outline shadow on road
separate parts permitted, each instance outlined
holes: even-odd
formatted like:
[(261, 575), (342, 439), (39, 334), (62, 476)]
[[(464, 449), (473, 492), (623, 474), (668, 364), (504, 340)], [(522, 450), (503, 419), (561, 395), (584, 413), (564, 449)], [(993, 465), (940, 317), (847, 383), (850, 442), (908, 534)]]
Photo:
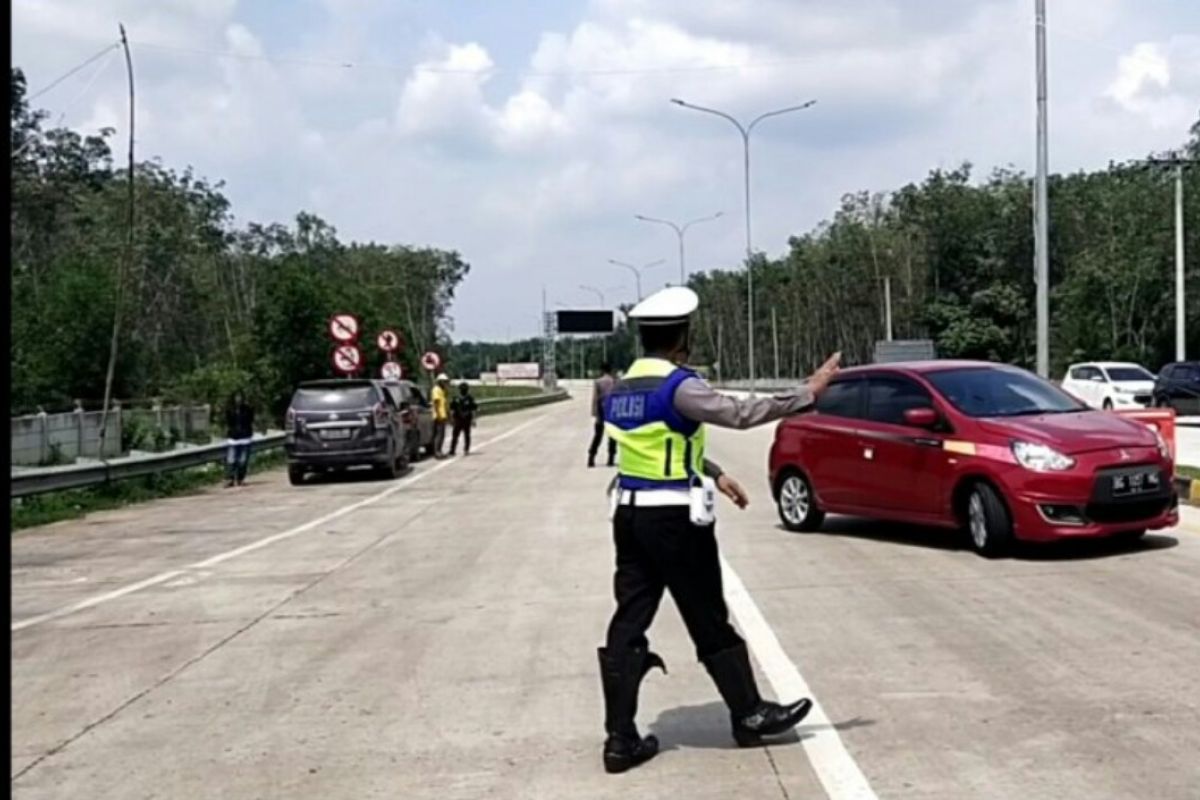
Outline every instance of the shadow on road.
[[(729, 749), (737, 747), (730, 732), (730, 721), (728, 709), (721, 701), (715, 701), (701, 705), (683, 706), (663, 711), (649, 727), (649, 731), (658, 737), (663, 751), (684, 748), (711, 749)], [(820, 730), (830, 728), (841, 731), (874, 725), (875, 720), (855, 718), (839, 723), (817, 725), (801, 723), (795, 730), (768, 740), (772, 746), (795, 744), (811, 737)]]
[[(349, 484), (364, 483), (384, 483), (389, 482), (393, 479), (378, 471), (368, 468), (357, 468), (328, 472), (320, 472), (309, 474), (305, 479), (305, 485)], [(413, 468), (410, 464), (401, 475), (402, 479), (413, 472)]]
[[(791, 534), (781, 525), (776, 526), (779, 530), (798, 537), (817, 536), (836, 536), (891, 543), (944, 551), (961, 551), (974, 557), (963, 532), (944, 529), (843, 517), (829, 517), (820, 532)], [(1140, 539), (1130, 540), (1118, 537), (1092, 538), (1046, 543), (1018, 543), (1014, 556), (1017, 560), (1041, 561), (1085, 560), (1148, 553), (1173, 548), (1179, 544), (1178, 539), (1171, 535), (1151, 533)]]

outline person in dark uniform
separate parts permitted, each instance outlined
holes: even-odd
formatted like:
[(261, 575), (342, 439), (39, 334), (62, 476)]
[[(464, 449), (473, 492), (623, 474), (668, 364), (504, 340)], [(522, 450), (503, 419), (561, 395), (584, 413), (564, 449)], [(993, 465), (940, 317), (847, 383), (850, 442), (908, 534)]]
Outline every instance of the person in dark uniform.
[(474, 424), (478, 406), (476, 400), (470, 393), (469, 383), (463, 382), (459, 386), (459, 392), (450, 403), (450, 412), (453, 425), (450, 452), (451, 457), (456, 454), (460, 433), (463, 437), (464, 443), (464, 455), (470, 455), (471, 439), (471, 430)]
[(640, 736), (635, 723), (640, 681), (654, 667), (667, 671), (662, 658), (650, 651), (647, 633), (665, 590), (671, 592), (697, 653), (730, 711), (733, 738), (740, 747), (763, 744), (763, 737), (784, 733), (798, 723), (811, 709), (811, 700), (803, 698), (784, 704), (764, 700), (759, 693), (745, 642), (730, 623), (723, 595), (720, 561), (711, 507), (702, 501), (698, 511), (692, 494), (717, 489), (742, 509), (749, 503), (745, 490), (705, 455), (705, 424), (738, 429), (752, 428), (809, 408), (836, 372), (841, 355), (835, 355), (793, 393), (740, 400), (714, 391), (698, 374), (683, 366), (689, 354), (689, 318), (700, 302), (693, 290), (672, 286), (646, 299), (629, 313), (637, 322), (645, 357), (635, 361), (605, 401), (606, 430), (618, 442), (618, 475), (614, 486), (613, 534), (616, 552), (614, 591), (617, 606), (598, 654), (605, 704), (604, 767), (610, 773), (623, 772), (653, 757), (659, 751), (656, 736)]
[[(593, 382), (592, 411), (594, 422), (593, 437), (588, 450), (588, 468), (595, 467), (595, 460), (600, 448), (604, 432), (603, 403), (611, 392), (615, 382), (610, 364), (606, 362), (601, 365), (601, 375)], [(609, 467), (615, 466), (616, 448), (616, 441), (609, 436), (607, 452)]]

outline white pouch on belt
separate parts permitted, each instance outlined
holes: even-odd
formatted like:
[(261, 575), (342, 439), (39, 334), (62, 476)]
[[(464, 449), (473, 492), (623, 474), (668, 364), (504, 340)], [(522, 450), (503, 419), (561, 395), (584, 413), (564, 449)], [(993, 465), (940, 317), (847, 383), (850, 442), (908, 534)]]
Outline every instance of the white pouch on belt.
[(715, 507), (716, 485), (714, 480), (706, 476), (695, 476), (692, 480), (689, 492), (689, 514), (691, 523), (698, 526), (708, 526), (715, 523)]

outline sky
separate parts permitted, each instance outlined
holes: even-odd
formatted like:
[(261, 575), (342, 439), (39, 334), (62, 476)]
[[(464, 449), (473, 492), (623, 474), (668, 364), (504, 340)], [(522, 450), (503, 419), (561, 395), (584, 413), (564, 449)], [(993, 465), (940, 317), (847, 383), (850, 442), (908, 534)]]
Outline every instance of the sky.
[[(981, 177), (997, 166), (1032, 171), (1035, 152), (1034, 0), (157, 0), (14, 0), (13, 57), (34, 93), (115, 40), (122, 21), (131, 41), (137, 88), (137, 154), (223, 182), (238, 222), (289, 222), (303, 209), (332, 223), (342, 239), (457, 249), (472, 267), (452, 307), (453, 338), (507, 340), (537, 335), (544, 287), (549, 307), (596, 307), (598, 288), (610, 306), (635, 299), (633, 274), (608, 262), (661, 263), (644, 271), (643, 293), (679, 280), (678, 242), (670, 228), (635, 220), (637, 214), (682, 222), (723, 212), (721, 218), (692, 226), (686, 237), (688, 272), (739, 265), (745, 245), (741, 137), (726, 120), (672, 105), (676, 97), (748, 120), (763, 112), (816, 100), (807, 110), (765, 120), (752, 134), (752, 244), (771, 255), (785, 253), (789, 236), (804, 233), (832, 215), (846, 192), (891, 190), (969, 160)], [(1053, 172), (1089, 169), (1179, 146), (1200, 112), (1200, 3), (1190, 0), (1048, 0), (1049, 152)], [(123, 60), (115, 50), (36, 99), (55, 123), (81, 130), (116, 128), (116, 151), (125, 149), (127, 97)]]

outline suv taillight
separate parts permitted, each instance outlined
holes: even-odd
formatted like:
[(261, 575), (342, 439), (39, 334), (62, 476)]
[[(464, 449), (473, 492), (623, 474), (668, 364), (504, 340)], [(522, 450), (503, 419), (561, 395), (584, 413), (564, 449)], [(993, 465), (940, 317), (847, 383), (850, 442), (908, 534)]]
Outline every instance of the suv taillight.
[(286, 412), (285, 421), (285, 429), (290, 432), (295, 431), (296, 419), (296, 415), (293, 408), (289, 407)]
[(387, 427), (388, 423), (388, 415), (386, 407), (384, 403), (380, 402), (375, 405), (373, 409), (373, 417), (375, 426), (379, 428)]
[(401, 418), (404, 423), (409, 426), (412, 426), (416, 424), (416, 416), (414, 411), (410, 408), (406, 408), (401, 413)]

